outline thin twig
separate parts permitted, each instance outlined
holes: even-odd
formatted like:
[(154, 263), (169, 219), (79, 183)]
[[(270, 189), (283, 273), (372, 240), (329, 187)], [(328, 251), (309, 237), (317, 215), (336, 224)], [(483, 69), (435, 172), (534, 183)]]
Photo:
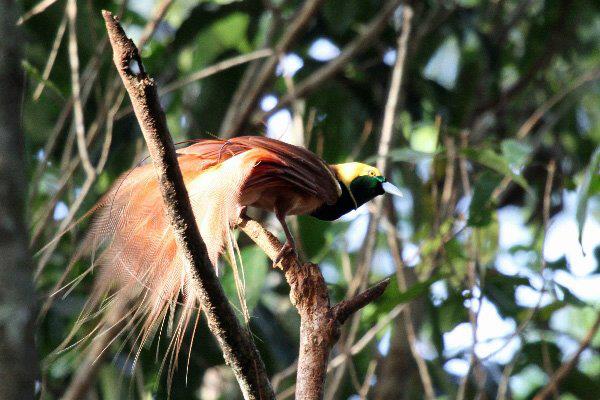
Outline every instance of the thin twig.
[(557, 390), (561, 382), (570, 372), (576, 365), (582, 352), (588, 347), (596, 335), (596, 334), (600, 328), (600, 311), (594, 323), (582, 341), (581, 341), (577, 350), (569, 360), (561, 365), (551, 377), (549, 377), (549, 383), (535, 396), (533, 400), (543, 400), (547, 398), (556, 390)]
[(358, 394), (361, 400), (366, 400), (369, 390), (372, 385), (372, 380), (375, 374), (375, 371), (378, 363), (376, 359), (372, 359), (368, 366), (367, 370), (363, 384)]
[(166, 14), (173, 2), (173, 0), (161, 0), (156, 6), (150, 19), (145, 26), (143, 31), (137, 44), (138, 49), (142, 49), (148, 41), (154, 34), (156, 30)]
[[(416, 362), (420, 377), (424, 390), (425, 399), (431, 400), (435, 399), (435, 392), (432, 379), (427, 366), (426, 362), (418, 350), (417, 345), (417, 337), (413, 321), (412, 308), (408, 303), (404, 313), (404, 320), (406, 335), (411, 353)], [(396, 269), (396, 274), (400, 290), (406, 291), (408, 287), (404, 270), (405, 265), (402, 259), (400, 243), (395, 233), (396, 224), (394, 223), (397, 219), (393, 205), (390, 201), (386, 209), (390, 223), (387, 228), (388, 232), (388, 243)]]
[(516, 135), (517, 139), (523, 139), (530, 133), (533, 128), (549, 110), (566, 96), (586, 83), (593, 81), (600, 78), (600, 68), (597, 68), (581, 76), (564, 89), (553, 96), (541, 105), (520, 127)]
[[(104, 166), (108, 153), (104, 154), (109, 150), (105, 142), (100, 159), (92, 174), (87, 174), (86, 179), (75, 199), (70, 205), (68, 214), (61, 222), (58, 228), (58, 234), (47, 244), (42, 256), (37, 264), (35, 275), (36, 279), (40, 276), (57, 247), (59, 238), (68, 230), (75, 216), (78, 212), (91, 188)], [(80, 155), (69, 162), (58, 186), (57, 191), (49, 202), (43, 214), (41, 221), (36, 225), (33, 238), (37, 240), (47, 222), (52, 215), (52, 210), (70, 181), (70, 178), (75, 171), (82, 159)], [(96, 119), (90, 128), (89, 133), (86, 139), (86, 146), (90, 144), (96, 137), (100, 129), (100, 120), (104, 119), (107, 112), (112, 112), (120, 106), (124, 96), (124, 92), (120, 91), (116, 100), (113, 96), (118, 90), (114, 87), (107, 96), (107, 99), (114, 100), (110, 111), (103, 110), (106, 104), (98, 114)]]
[(38, 84), (34, 92), (33, 97), (34, 101), (38, 100), (45, 86), (45, 84), (48, 80), (62, 41), (66, 29), (68, 17), (67, 18), (67, 13), (65, 13), (58, 28), (55, 39), (42, 75), (42, 79)]
[(90, 390), (101, 367), (103, 359), (109, 354), (105, 349), (111, 344), (121, 331), (122, 317), (127, 311), (124, 304), (117, 304), (110, 310), (110, 314), (103, 324), (100, 330), (103, 334), (97, 335), (86, 350), (84, 359), (76, 370), (61, 400), (76, 400), (85, 398)]
[(82, 101), (81, 100), (81, 90), (79, 74), (79, 63), (76, 22), (77, 16), (77, 7), (76, 0), (68, 0), (67, 7), (67, 12), (69, 23), (69, 59), (71, 70), (72, 96), (74, 107), (74, 119), (76, 130), (78, 151), (85, 171), (90, 176), (95, 174), (95, 169), (90, 161), (85, 138), (85, 130)]
[(49, 7), (54, 4), (58, 0), (42, 0), (37, 4), (30, 10), (22, 15), (17, 21), (17, 26), (22, 24), (32, 17), (45, 11)]
[(158, 91), (161, 96), (185, 86), (195, 81), (203, 79), (207, 77), (228, 69), (248, 62), (270, 56), (274, 53), (271, 49), (262, 49), (256, 51), (230, 58), (219, 62), (175, 81), (164, 86), (164, 87)]
[[(542, 280), (542, 286), (536, 303), (534, 307), (530, 309), (523, 321), (519, 325), (514, 332), (505, 339), (505, 343), (498, 348), (481, 359), (481, 361), (487, 360), (497, 354), (509, 345), (514, 338), (522, 334), (539, 310), (542, 304), (545, 295), (547, 291), (546, 280), (544, 274), (547, 264), (543, 255), (540, 255), (541, 268), (539, 274)], [(552, 189), (556, 170), (556, 161), (552, 159), (548, 164), (547, 168), (548, 172), (544, 188), (544, 192), (542, 206), (542, 212), (544, 235), (542, 246), (543, 247), (549, 227), (551, 200)]]
[(404, 78), (404, 74), (406, 63), (407, 45), (411, 30), (413, 14), (412, 8), (404, 4), (403, 9), (402, 29), (397, 41), (396, 58), (392, 72), (390, 85), (387, 99), (384, 111), (384, 115), (382, 125), (382, 131), (377, 154), (377, 166), (382, 172), (386, 170), (387, 164), (387, 160), (390, 149), (395, 119), (396, 119), (396, 111), (398, 107), (401, 90)]
[(365, 26), (361, 33), (343, 49), (339, 56), (314, 72), (296, 85), (294, 93), (289, 93), (280, 99), (276, 106), (268, 111), (258, 112), (253, 118), (253, 123), (255, 124), (264, 120), (282, 108), (291, 104), (295, 99), (303, 97), (317, 88), (325, 81), (331, 78), (347, 65), (355, 56), (363, 51), (371, 45), (375, 39), (386, 26), (390, 17), (403, 0), (389, 0), (376, 17)]
[(274, 54), (263, 63), (262, 67), (253, 80), (251, 89), (245, 93), (239, 104), (236, 104), (236, 109), (228, 111), (221, 127), (221, 134), (224, 136), (230, 136), (241, 130), (244, 125), (251, 114), (259, 98), (267, 84), (272, 80), (280, 55), (285, 54), (312, 18), (324, 0), (308, 0), (303, 3), (302, 7), (291, 22), (274, 49)]
[(498, 386), (496, 400), (506, 400), (509, 389), (510, 376), (516, 364), (517, 359), (516, 357), (504, 368), (501, 380)]
[(241, 326), (225, 295), (207, 255), (206, 249), (199, 232), (179, 167), (175, 150), (158, 97), (155, 82), (145, 73), (138, 49), (126, 35), (119, 23), (109, 11), (102, 11), (113, 52), (113, 60), (126, 88), (145, 139), (158, 176), (159, 184), (165, 207), (176, 241), (193, 273), (210, 330), (215, 336), (223, 352), (223, 356), (232, 369), (246, 399), (275, 399), (267, 376), (264, 365), (253, 342), (246, 331)]
[[(219, 62), (210, 66), (195, 72), (187, 76), (170, 83), (159, 89), (159, 96), (165, 95), (181, 88), (193, 82), (204, 79), (208, 77), (233, 67), (255, 60), (270, 56), (273, 52), (269, 49), (262, 49), (257, 51), (230, 58)], [(116, 117), (118, 119), (130, 114), (133, 110), (130, 106), (119, 112)]]

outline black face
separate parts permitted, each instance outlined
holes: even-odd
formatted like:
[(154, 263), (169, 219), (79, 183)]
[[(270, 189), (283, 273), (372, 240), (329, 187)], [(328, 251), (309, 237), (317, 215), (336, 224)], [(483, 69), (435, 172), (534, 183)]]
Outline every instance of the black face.
[[(340, 182), (342, 190), (342, 194), (336, 203), (331, 205), (325, 204), (320, 207), (311, 214), (312, 216), (322, 220), (331, 221), (337, 219), (343, 215), (358, 207), (377, 196), (385, 193), (382, 185), (385, 180), (383, 177), (374, 177), (365, 175), (355, 178), (350, 185), (350, 191), (344, 184)], [(356, 202), (353, 201), (352, 196)]]

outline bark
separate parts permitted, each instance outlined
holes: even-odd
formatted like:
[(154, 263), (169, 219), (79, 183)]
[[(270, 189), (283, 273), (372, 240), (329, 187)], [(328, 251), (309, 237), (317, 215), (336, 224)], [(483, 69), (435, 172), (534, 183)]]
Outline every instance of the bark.
[(5, 400), (34, 398), (34, 386), (38, 369), (34, 340), (35, 298), (32, 276), (32, 264), (28, 248), (28, 242), (24, 208), (27, 184), (25, 166), (22, 131), (20, 126), (23, 85), (23, 73), (20, 67), (22, 43), (16, 24), (18, 14), (16, 5), (13, 1), (0, 0), (0, 103), (0, 253), (2, 257), (0, 264), (0, 398)]
[[(290, 299), (297, 309), (301, 319), (300, 334), (300, 347), (298, 361), (295, 395), (296, 399), (311, 400), (318, 400), (323, 398), (328, 361), (331, 349), (339, 338), (340, 326), (354, 313), (381, 296), (389, 284), (389, 279), (384, 280), (351, 298), (331, 307), (327, 286), (318, 266), (311, 263), (301, 264), (295, 256), (287, 256), (277, 265), (284, 271), (285, 277), (290, 287)], [(242, 217), (238, 222), (238, 226), (273, 260), (277, 257), (282, 245), (274, 236), (255, 221)]]
[(265, 370), (264, 364), (248, 332), (241, 327), (225, 295), (207, 255), (207, 251), (196, 224), (188, 196), (178, 164), (174, 147), (159, 100), (155, 83), (145, 72), (138, 50), (133, 42), (125, 34), (117, 19), (109, 11), (102, 11), (113, 52), (113, 60), (131, 100), (135, 114), (145, 139), (156, 171), (168, 218), (172, 226), (176, 240), (193, 271), (199, 287), (202, 305), (210, 330), (215, 336), (222, 350), (226, 363), (232, 368), (245, 399), (274, 399), (274, 395)]

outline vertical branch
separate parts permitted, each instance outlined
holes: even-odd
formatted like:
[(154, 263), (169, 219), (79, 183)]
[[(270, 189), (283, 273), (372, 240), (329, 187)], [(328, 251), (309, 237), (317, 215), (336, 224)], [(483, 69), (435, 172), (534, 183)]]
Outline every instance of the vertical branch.
[[(397, 52), (386, 102), (377, 156), (377, 166), (384, 174), (387, 167), (388, 154), (390, 149), (396, 112), (400, 97), (400, 92), (403, 81), (406, 62), (407, 45), (411, 30), (413, 11), (409, 5), (403, 5), (402, 29), (397, 41)], [(375, 251), (377, 232), (383, 204), (381, 198), (376, 198), (374, 202), (374, 206), (371, 212), (365, 240), (362, 247), (362, 257), (353, 280), (349, 283), (348, 296), (352, 296), (366, 287), (369, 268)], [(343, 342), (342, 349), (349, 348), (357, 333), (359, 320), (359, 313), (352, 318), (348, 334)], [(345, 371), (343, 366), (336, 373), (333, 384), (330, 389), (327, 398), (332, 398)], [(393, 1), (387, 5), (395, 5)]]
[(76, 133), (78, 150), (84, 168), (88, 177), (95, 175), (95, 169), (90, 161), (85, 138), (85, 130), (82, 101), (81, 100), (81, 88), (79, 76), (79, 63), (76, 26), (77, 10), (76, 0), (68, 0), (67, 7), (67, 13), (69, 25), (69, 39), (68, 43), (69, 55), (69, 59), (71, 70), (72, 91), (74, 118)]
[(197, 284), (203, 309), (211, 332), (215, 335), (222, 350), (226, 362), (232, 369), (246, 399), (273, 399), (274, 395), (267, 377), (264, 365), (253, 342), (246, 331), (240, 325), (225, 295), (207, 255), (207, 251), (196, 224), (187, 192), (177, 160), (175, 149), (159, 101), (155, 83), (145, 72), (138, 50), (135, 45), (125, 34), (117, 19), (109, 11), (102, 11), (113, 52), (113, 60), (128, 93), (155, 168), (168, 219), (171, 225), (177, 243), (193, 273), (193, 280)]
[[(391, 146), (394, 123), (397, 109), (400, 97), (400, 91), (402, 86), (406, 61), (407, 47), (408, 39), (410, 35), (413, 12), (411, 6), (405, 5), (403, 8), (403, 15), (402, 30), (397, 42), (397, 51), (396, 58), (393, 69), (384, 114), (380, 139), (377, 154), (377, 168), (384, 173), (387, 168), (388, 154)], [(352, 294), (358, 290), (360, 281), (364, 280), (364, 276), (368, 268), (374, 250), (377, 227), (382, 208), (382, 199), (378, 198), (374, 200), (374, 206), (375, 212), (372, 212), (363, 253), (364, 257), (363, 262), (361, 262), (360, 269), (356, 274), (357, 280), (350, 285), (349, 293)]]
[(413, 11), (410, 6), (404, 4), (403, 9), (402, 29), (401, 33), (397, 40), (396, 57), (393, 69), (388, 96), (384, 111), (384, 116), (382, 126), (382, 131), (377, 154), (377, 167), (383, 172), (387, 166), (387, 156), (389, 152), (392, 139), (393, 128), (399, 101), (406, 63), (407, 46), (412, 24)]
[[(435, 393), (432, 379), (425, 360), (418, 351), (417, 344), (417, 333), (413, 321), (413, 317), (411, 304), (406, 304), (406, 308), (403, 314), (406, 336), (411, 353), (417, 365), (421, 381), (424, 391), (424, 398), (428, 400), (435, 400)], [(400, 290), (407, 291), (408, 287), (405, 271), (405, 266), (401, 256), (402, 252), (395, 230), (397, 217), (393, 205), (390, 201), (386, 208), (387, 214), (390, 220), (390, 224), (388, 224), (388, 242), (392, 255), (396, 269), (396, 276)]]

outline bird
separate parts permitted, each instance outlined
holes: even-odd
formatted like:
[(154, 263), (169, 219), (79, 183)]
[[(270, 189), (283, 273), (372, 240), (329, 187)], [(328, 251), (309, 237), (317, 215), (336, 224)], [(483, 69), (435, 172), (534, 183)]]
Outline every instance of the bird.
[[(239, 217), (250, 207), (271, 211), (281, 224), (286, 240), (278, 258), (290, 252), (296, 254), (294, 240), (286, 221), (286, 215), (309, 215), (321, 220), (332, 221), (384, 193), (401, 196), (401, 190), (387, 181), (376, 167), (357, 162), (330, 165), (308, 149), (263, 136), (241, 136), (228, 139), (201, 139), (177, 151), (177, 158), (199, 230), (211, 263), (216, 269), (220, 257), (226, 250), (232, 253), (235, 246), (231, 231)], [(178, 355), (185, 332), (195, 311), (202, 307), (193, 273), (178, 248), (166, 216), (153, 165), (145, 164), (126, 172), (101, 199), (93, 209), (94, 216), (78, 253), (94, 254), (89, 271), (96, 269), (94, 286), (82, 314), (91, 317), (98, 308), (128, 304), (124, 329), (141, 328), (133, 342), (141, 349), (176, 306), (181, 307), (172, 336), (174, 353)]]

